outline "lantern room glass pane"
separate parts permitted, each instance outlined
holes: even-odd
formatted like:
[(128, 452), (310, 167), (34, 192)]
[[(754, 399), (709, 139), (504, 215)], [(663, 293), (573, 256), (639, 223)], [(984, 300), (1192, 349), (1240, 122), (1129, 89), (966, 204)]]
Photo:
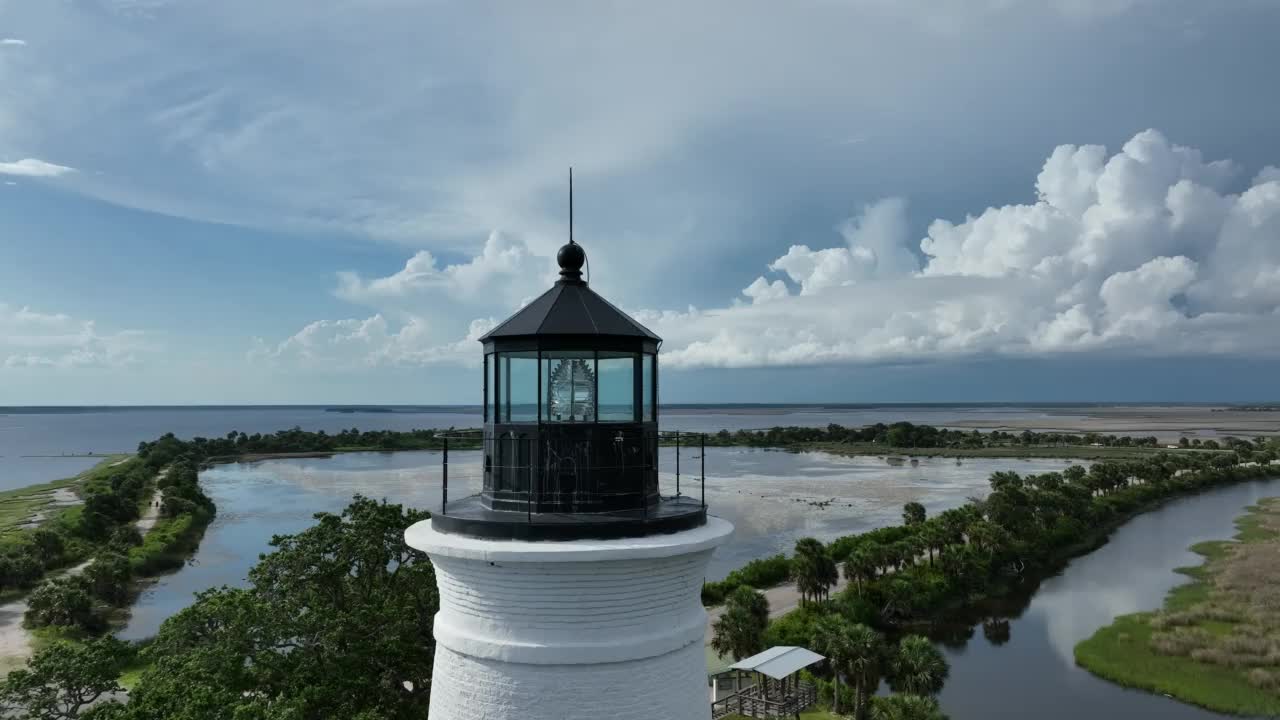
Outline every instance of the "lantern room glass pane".
[(596, 421), (596, 374), (594, 353), (589, 351), (572, 351), (568, 352), (544, 352), (542, 363), (542, 421), (551, 423), (592, 422)]
[(599, 402), (599, 416), (601, 422), (635, 422), (636, 418), (635, 398), (636, 394), (635, 377), (637, 355), (633, 353), (599, 352), (598, 358)]
[(500, 363), (499, 367), (501, 392), (500, 415), (503, 422), (535, 422), (537, 418), (537, 402), (538, 364), (536, 352), (505, 352), (499, 354)]
[(645, 422), (652, 422), (654, 418), (655, 399), (654, 394), (655, 376), (654, 355), (645, 352), (642, 356), (642, 410), (641, 419)]
[(497, 418), (494, 407), (494, 399), (496, 392), (495, 378), (496, 374), (496, 355), (490, 354), (485, 356), (485, 381), (484, 400), (485, 406), (484, 415), (484, 419), (489, 422), (494, 422)]

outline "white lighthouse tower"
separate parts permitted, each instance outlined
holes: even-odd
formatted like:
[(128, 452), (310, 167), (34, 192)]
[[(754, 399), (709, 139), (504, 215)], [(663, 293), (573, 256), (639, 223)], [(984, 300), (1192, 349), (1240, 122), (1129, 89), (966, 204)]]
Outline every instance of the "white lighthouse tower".
[(707, 515), (704, 502), (687, 496), (662, 497), (658, 485), (657, 348), (662, 340), (592, 291), (580, 276), (586, 253), (571, 237), (558, 255), (562, 278), (549, 290), (481, 339), (485, 353), (484, 485), (482, 494), (447, 504), (443, 512), (406, 530), (408, 544), (427, 553), (434, 564), (441, 599), (433, 630), (437, 644), (430, 701), (430, 720), (707, 720), (710, 716), (704, 646), (707, 618), (699, 596), (711, 552), (733, 532), (730, 523)]

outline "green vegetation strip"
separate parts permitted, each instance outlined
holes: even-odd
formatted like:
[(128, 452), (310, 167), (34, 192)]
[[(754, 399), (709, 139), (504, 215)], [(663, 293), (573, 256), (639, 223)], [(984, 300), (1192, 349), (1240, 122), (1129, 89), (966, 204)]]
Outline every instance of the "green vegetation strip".
[(1179, 569), (1193, 581), (1172, 590), (1160, 611), (1123, 616), (1074, 648), (1077, 663), (1097, 675), (1122, 685), (1165, 694), (1215, 711), (1247, 715), (1280, 716), (1280, 578), (1280, 499), (1269, 499), (1252, 508), (1236, 522), (1239, 531), (1233, 541), (1201, 543), (1191, 549), (1206, 558), (1203, 566)]

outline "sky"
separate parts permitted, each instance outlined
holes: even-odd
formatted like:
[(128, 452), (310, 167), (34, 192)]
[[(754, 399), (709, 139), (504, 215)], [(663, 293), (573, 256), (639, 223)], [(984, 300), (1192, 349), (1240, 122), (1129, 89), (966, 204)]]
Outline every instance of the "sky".
[(662, 402), (941, 402), (1280, 401), (1280, 99), (1273, 72), (1280, 64), (1280, 0), (862, 0), (502, 3), (407, 0), (0, 0), (0, 405), (291, 403), (479, 403), (481, 335), (554, 282), (556, 249), (567, 240), (567, 168), (575, 168), (575, 236), (588, 252), (591, 286), (662, 336)]

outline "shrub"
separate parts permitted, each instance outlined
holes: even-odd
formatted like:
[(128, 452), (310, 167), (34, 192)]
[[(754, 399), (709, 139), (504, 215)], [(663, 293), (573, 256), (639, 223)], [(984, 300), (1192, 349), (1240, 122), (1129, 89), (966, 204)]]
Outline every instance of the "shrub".
[(93, 597), (112, 606), (121, 607), (128, 603), (130, 595), (129, 582), (131, 578), (131, 566), (127, 557), (117, 553), (107, 553), (98, 557), (85, 571), (84, 575), (89, 591)]
[(86, 579), (82, 577), (58, 578), (45, 583), (36, 589), (29, 598), (25, 621), (29, 627), (45, 627), (49, 626), (70, 628), (90, 632), (97, 632), (105, 628), (105, 621), (96, 610)]

